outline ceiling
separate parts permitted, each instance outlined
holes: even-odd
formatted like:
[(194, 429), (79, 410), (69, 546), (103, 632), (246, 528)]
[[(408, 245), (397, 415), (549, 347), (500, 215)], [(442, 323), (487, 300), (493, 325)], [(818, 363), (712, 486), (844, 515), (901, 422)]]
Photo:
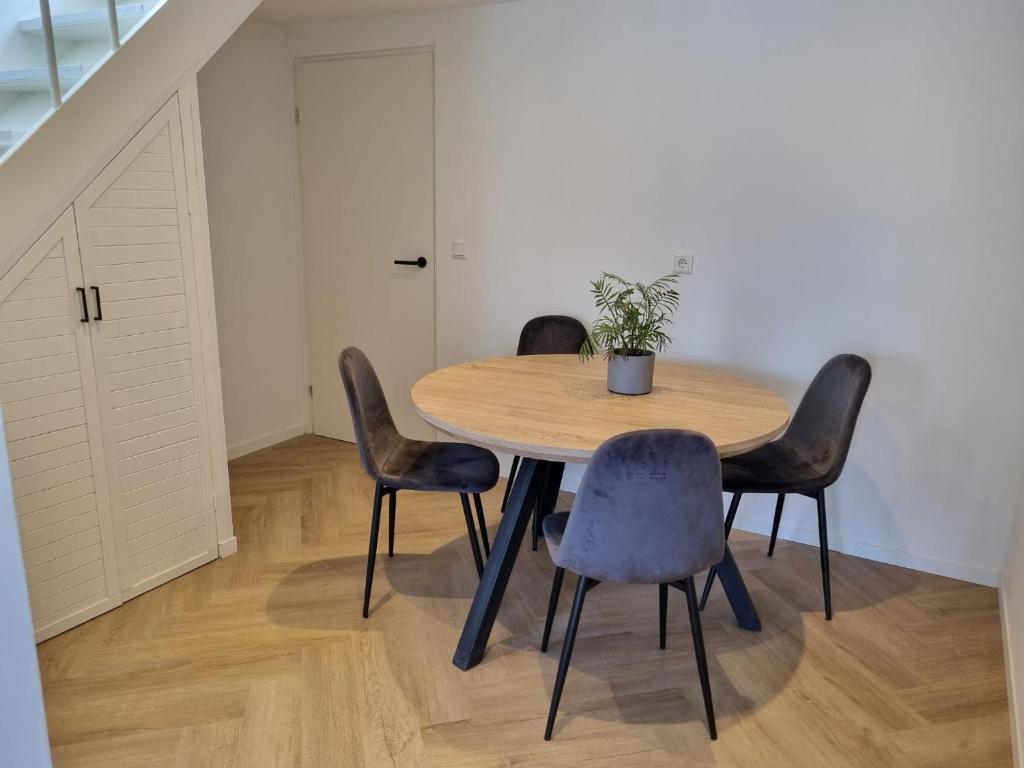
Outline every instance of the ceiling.
[(406, 12), (416, 12), (503, 2), (508, 0), (265, 0), (255, 13), (259, 18), (285, 23), (318, 19), (350, 17)]

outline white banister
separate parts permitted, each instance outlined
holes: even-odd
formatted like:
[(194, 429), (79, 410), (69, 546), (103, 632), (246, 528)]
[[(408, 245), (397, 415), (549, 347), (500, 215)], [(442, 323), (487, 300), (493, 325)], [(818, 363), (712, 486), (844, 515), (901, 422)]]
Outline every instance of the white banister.
[(42, 28), (45, 45), (52, 103), (55, 109), (62, 104), (62, 97), (55, 48), (54, 35), (49, 0), (39, 0)]
[(112, 49), (116, 51), (121, 45), (118, 20), (116, 0), (107, 0), (108, 19), (111, 39)]

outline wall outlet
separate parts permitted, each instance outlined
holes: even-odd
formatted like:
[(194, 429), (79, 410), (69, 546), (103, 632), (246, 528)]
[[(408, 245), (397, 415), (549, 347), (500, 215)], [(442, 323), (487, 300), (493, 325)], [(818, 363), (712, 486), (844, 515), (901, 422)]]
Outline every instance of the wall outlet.
[(452, 247), (451, 251), (453, 259), (466, 260), (466, 246), (464, 242), (452, 242)]
[(694, 255), (691, 251), (676, 250), (673, 252), (672, 267), (672, 273), (678, 275), (687, 274), (692, 274), (693, 269)]

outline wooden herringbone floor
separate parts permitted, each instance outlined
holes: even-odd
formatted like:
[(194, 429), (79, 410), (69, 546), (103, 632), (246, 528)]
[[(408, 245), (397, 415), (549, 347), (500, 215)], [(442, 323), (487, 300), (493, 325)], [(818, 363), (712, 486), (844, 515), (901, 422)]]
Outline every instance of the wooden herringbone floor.
[[(484, 662), (466, 674), (450, 664), (476, 578), (456, 497), (412, 494), (399, 497), (397, 557), (379, 561), (372, 616), (359, 618), (372, 487), (360, 470), (352, 446), (306, 436), (231, 463), (238, 554), (186, 575), (39, 647), (56, 765), (150, 768), (221, 766), (590, 766), (748, 766), (752, 768), (841, 766), (985, 768), (1010, 765), (1009, 731), (996, 591), (835, 554), (833, 561), (835, 620), (827, 625), (821, 613), (816, 549), (784, 542), (768, 561), (763, 537), (738, 533), (733, 547), (766, 627), (757, 635), (737, 629), (718, 589), (703, 619), (721, 739), (712, 744), (707, 737), (682, 596), (671, 595), (668, 651), (657, 650), (657, 589), (603, 585), (589, 596), (553, 742), (541, 739), (573, 579), (567, 578), (552, 648), (546, 656), (537, 650), (552, 570), (546, 552), (522, 552)], [(499, 499), (496, 491), (485, 500), (493, 524)]]

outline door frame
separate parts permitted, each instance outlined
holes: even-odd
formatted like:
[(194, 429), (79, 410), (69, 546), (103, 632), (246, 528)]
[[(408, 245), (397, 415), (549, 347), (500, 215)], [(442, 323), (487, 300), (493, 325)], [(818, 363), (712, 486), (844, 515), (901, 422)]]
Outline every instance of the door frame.
[(220, 359), (206, 189), (206, 183), (198, 91), (197, 69), (191, 71), (180, 81), (177, 90), (181, 120), (197, 297), (200, 310), (200, 339), (204, 362), (205, 388), (208, 422), (208, 436), (213, 472), (213, 488), (218, 554), (221, 559), (237, 553), (238, 543), (234, 534), (220, 367)]
[(299, 130), (298, 81), (299, 65), (304, 64), (331, 61), (373, 58), (429, 53), (431, 57), (432, 151), (431, 165), (432, 179), (432, 220), (433, 228), (432, 257), (434, 266), (431, 285), (433, 296), (433, 346), (431, 358), (433, 370), (438, 368), (438, 321), (437, 282), (439, 273), (437, 231), (437, 78), (436, 51), (434, 45), (416, 46), (323, 54), (295, 57), (292, 61), (292, 103), (294, 118), (293, 162), (295, 177), (295, 195), (298, 205), (298, 219), (297, 234), (299, 255), (298, 268), (300, 307), (302, 314), (302, 351), (305, 362), (305, 383), (306, 393), (303, 399), (306, 434), (312, 434), (312, 379), (309, 352), (309, 322), (306, 304), (306, 277), (307, 255), (305, 246), (304, 199), (302, 172), (301, 139)]

